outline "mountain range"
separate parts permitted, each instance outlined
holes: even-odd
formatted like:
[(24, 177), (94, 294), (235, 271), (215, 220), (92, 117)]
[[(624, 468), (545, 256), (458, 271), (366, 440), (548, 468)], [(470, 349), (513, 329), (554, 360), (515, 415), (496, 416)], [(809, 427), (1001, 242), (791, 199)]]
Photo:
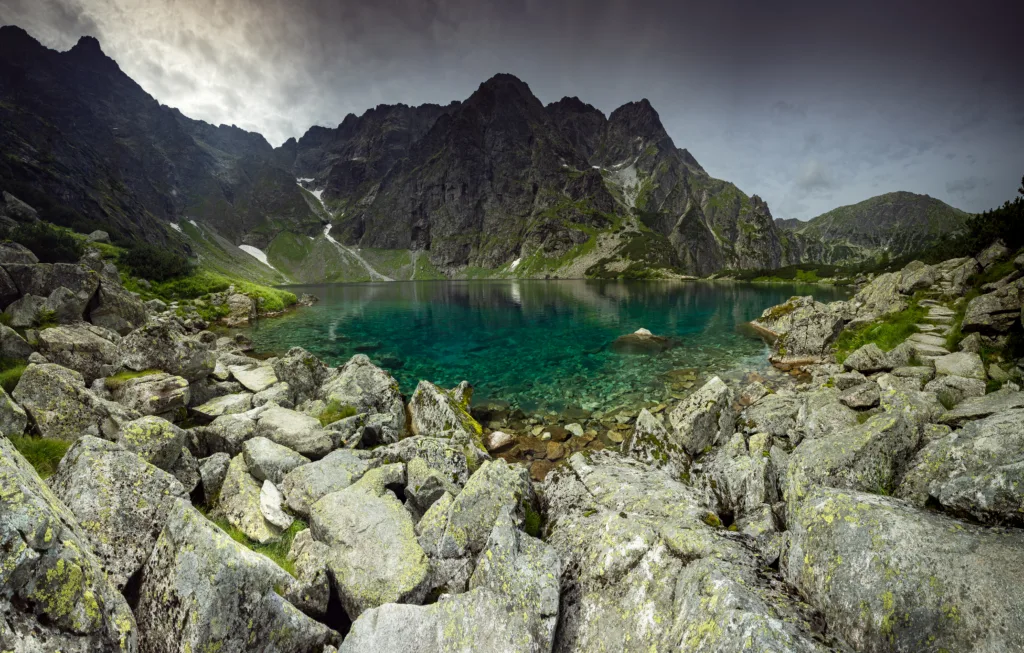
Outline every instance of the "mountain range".
[(274, 281), (325, 281), (490, 276), (629, 278), (710, 274), (726, 270), (770, 269), (801, 262), (847, 263), (885, 252), (900, 256), (963, 224), (966, 214), (926, 196), (895, 192), (803, 222), (774, 219), (765, 201), (707, 173), (690, 152), (675, 145), (648, 100), (628, 103), (607, 115), (574, 97), (544, 105), (521, 80), (503, 73), (490, 78), (465, 100), (444, 105), (381, 105), (330, 128), (316, 126), (274, 149), (263, 136), (231, 126), (212, 126), (159, 103), (122, 71), (93, 38), (84, 37), (66, 53), (49, 50), (20, 28), (5, 26), (0, 37), (0, 186), (30, 203), (53, 203), (61, 220), (72, 227), (103, 228), (120, 240), (145, 240), (180, 248), (212, 266)]

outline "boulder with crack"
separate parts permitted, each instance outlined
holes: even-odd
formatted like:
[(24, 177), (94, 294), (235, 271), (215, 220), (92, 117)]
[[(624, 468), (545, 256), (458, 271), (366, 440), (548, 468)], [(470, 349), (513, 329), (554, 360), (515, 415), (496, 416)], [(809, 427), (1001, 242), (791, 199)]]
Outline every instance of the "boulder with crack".
[(211, 515), (225, 520), (255, 542), (267, 543), (279, 540), (284, 529), (271, 522), (264, 514), (261, 504), (262, 483), (252, 477), (245, 462), (243, 455), (237, 455), (232, 459), (221, 487), (218, 505)]
[(69, 449), (49, 483), (54, 492), (75, 515), (90, 546), (100, 560), (118, 589), (123, 589), (131, 577), (142, 568), (163, 528), (174, 499), (188, 497), (184, 487), (174, 477), (114, 443), (84, 435)]
[(108, 379), (107, 386), (112, 399), (144, 415), (153, 415), (170, 418), (183, 414), (190, 401), (190, 384), (185, 378), (160, 372), (144, 375), (115, 383), (113, 389)]
[(384, 444), (397, 441), (405, 435), (406, 427), (406, 418), (405, 405), (400, 392), (398, 383), (390, 374), (371, 363), (368, 357), (362, 354), (357, 354), (346, 363), (329, 374), (317, 392), (317, 398), (327, 402), (334, 401), (343, 406), (351, 406), (359, 413), (366, 413), (370, 415), (381, 414), (390, 418), (381, 430), (381, 441), (377, 444)]
[(734, 398), (733, 392), (719, 377), (714, 376), (705, 385), (674, 408), (667, 416), (675, 442), (691, 455), (696, 455), (718, 442), (723, 442), (732, 435), (735, 427), (735, 413), (732, 406)]
[(294, 394), (295, 402), (299, 403), (316, 398), (319, 389), (329, 377), (330, 369), (315, 356), (301, 347), (293, 347), (283, 356), (274, 361), (273, 365), (277, 378), (288, 384)]
[(184, 501), (178, 500), (172, 508), (166, 524), (142, 573), (136, 615), (141, 633), (140, 642), (142, 651), (157, 653), (179, 653), (183, 651), (200, 651), (286, 653), (320, 652), (326, 645), (338, 645), (340, 637), (337, 633), (308, 617), (278, 595), (277, 591), (288, 592), (296, 580), (268, 558), (239, 544)]
[(154, 319), (125, 336), (119, 343), (120, 361), (125, 368), (136, 371), (156, 369), (184, 378), (191, 382), (203, 379), (213, 372), (216, 362), (215, 354), (207, 344), (187, 335), (179, 324), (172, 320)]
[(65, 651), (69, 653), (90, 653), (94, 651), (133, 653), (138, 650), (139, 630), (131, 610), (92, 550), (75, 516), (40, 479), (31, 466), (5, 437), (0, 436), (0, 595), (0, 649), (16, 651)]
[(324, 429), (316, 418), (292, 410), (272, 405), (259, 415), (256, 431), (256, 435), (261, 436), (310, 458), (321, 458), (331, 452), (334, 447), (333, 439)]
[(312, 505), (325, 496), (345, 489), (361, 478), (365, 473), (379, 464), (369, 452), (344, 449), (338, 449), (320, 460), (295, 468), (285, 475), (280, 485), (289, 509), (307, 519)]
[(117, 334), (97, 326), (82, 323), (73, 325), (52, 327), (39, 332), (38, 341), (39, 351), (48, 361), (81, 373), (86, 384), (92, 383), (95, 379), (106, 376), (114, 371), (118, 360)]

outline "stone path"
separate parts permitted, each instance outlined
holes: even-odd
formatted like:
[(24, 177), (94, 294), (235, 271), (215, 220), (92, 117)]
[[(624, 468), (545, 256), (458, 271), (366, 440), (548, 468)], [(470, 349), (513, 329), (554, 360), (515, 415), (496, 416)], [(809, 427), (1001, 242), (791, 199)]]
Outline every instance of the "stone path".
[(954, 311), (932, 299), (921, 300), (920, 305), (927, 308), (928, 312), (921, 323), (915, 325), (920, 332), (909, 336), (908, 341), (913, 345), (919, 359), (923, 361), (929, 361), (951, 353), (946, 346), (946, 336), (952, 330)]

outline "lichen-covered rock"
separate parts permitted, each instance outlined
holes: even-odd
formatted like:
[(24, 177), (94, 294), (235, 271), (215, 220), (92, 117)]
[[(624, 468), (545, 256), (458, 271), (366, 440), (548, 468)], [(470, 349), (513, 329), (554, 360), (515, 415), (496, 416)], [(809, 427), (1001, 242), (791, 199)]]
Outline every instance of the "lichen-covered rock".
[(112, 399), (144, 415), (154, 415), (170, 418), (183, 414), (191, 399), (189, 382), (182, 377), (160, 372), (129, 379), (119, 382), (110, 390)]
[(28, 421), (27, 413), (11, 398), (3, 388), (0, 388), (0, 435), (20, 435), (25, 432)]
[(411, 508), (414, 512), (414, 516), (419, 516), (424, 513), (445, 493), (457, 494), (461, 488), (441, 471), (432, 468), (424, 458), (413, 458), (406, 466), (407, 475), (406, 479), (405, 494), (407, 498), (407, 508)]
[(764, 504), (775, 504), (779, 499), (777, 473), (770, 458), (771, 436), (756, 434), (747, 439), (741, 433), (735, 433), (726, 444), (713, 450), (701, 463), (694, 485), (702, 488), (709, 499), (708, 504), (715, 507), (717, 512), (731, 514), (735, 518), (755, 513)]
[(11, 241), (0, 243), (0, 264), (6, 268), (11, 265), (34, 265), (40, 262), (34, 253), (22, 244)]
[(275, 485), (270, 480), (264, 480), (260, 492), (260, 509), (265, 519), (272, 524), (283, 531), (287, 530), (294, 523), (294, 518), (283, 511), (283, 497)]
[(81, 323), (73, 325), (61, 326), (45, 329), (39, 332), (38, 341), (39, 352), (50, 362), (76, 371), (82, 374), (85, 384), (89, 383), (112, 372), (118, 360), (118, 347), (110, 338), (117, 338), (117, 335), (100, 327)]
[(803, 441), (791, 454), (786, 477), (785, 497), (790, 511), (817, 485), (890, 494), (895, 488), (896, 481), (919, 441), (919, 435), (905, 416), (899, 413), (884, 413), (872, 417), (864, 423), (812, 440)]
[(1024, 407), (1024, 392), (1007, 389), (1003, 389), (983, 396), (965, 399), (953, 409), (941, 414), (935, 421), (956, 428), (960, 427), (970, 421), (984, 418), (994, 414), (1018, 408)]
[(8, 326), (16, 328), (29, 328), (37, 325), (40, 312), (45, 308), (46, 302), (45, 298), (27, 294), (10, 303), (5, 309), (4, 313), (6, 320)]
[(437, 438), (425, 436), (413, 436), (392, 444), (376, 448), (372, 452), (373, 456), (385, 464), (397, 462), (409, 463), (416, 458), (422, 458), (430, 468), (438, 471), (460, 488), (467, 482), (471, 472), (476, 470), (489, 457), (482, 453), (468, 438)]
[(202, 342), (185, 334), (184, 330), (174, 320), (152, 320), (143, 326), (133, 331), (123, 338), (119, 344), (120, 359), (123, 366), (130, 370), (139, 371), (154, 369), (163, 371), (173, 375), (183, 377), (191, 382), (206, 378), (214, 369), (217, 359), (210, 347)]
[(878, 384), (874, 382), (869, 381), (845, 390), (839, 397), (840, 402), (852, 409), (867, 409), (879, 405), (880, 401), (880, 392)]
[(341, 367), (333, 371), (323, 383), (316, 396), (326, 402), (336, 401), (340, 404), (351, 406), (359, 413), (388, 415), (390, 419), (382, 430), (381, 444), (398, 441), (405, 435), (406, 423), (405, 405), (400, 392), (398, 382), (388, 373), (372, 364), (367, 356), (358, 353)]
[(279, 381), (272, 365), (268, 364), (250, 364), (248, 365), (237, 365), (229, 366), (228, 369), (232, 376), (247, 390), (254, 393), (260, 393)]
[(296, 581), (269, 559), (237, 543), (184, 501), (178, 500), (172, 508), (168, 520), (142, 573), (136, 614), (141, 632), (141, 650), (154, 653), (180, 653), (184, 651), (291, 653), (320, 652), (326, 644), (337, 644), (340, 638), (336, 633), (306, 616), (278, 596), (277, 590), (287, 591)]
[(103, 400), (87, 389), (81, 374), (55, 364), (32, 364), (27, 367), (13, 393), (13, 398), (28, 414), (34, 427), (41, 436), (73, 441), (84, 434), (113, 438), (123, 423), (141, 417), (138, 413), (113, 402)]
[(284, 356), (277, 359), (273, 364), (274, 370), (278, 378), (288, 384), (294, 394), (295, 403), (299, 403), (316, 398), (319, 389), (327, 379), (330, 371), (317, 357), (301, 347), (292, 347)]
[(1024, 537), (1019, 532), (973, 527), (943, 516), (914, 509), (902, 501), (875, 495), (821, 487), (813, 489), (799, 504), (790, 523), (789, 547), (782, 566), (787, 579), (813, 607), (820, 609), (830, 630), (858, 651), (1012, 651), (1024, 648)]
[(941, 403), (945, 406), (952, 407), (960, 403), (965, 399), (973, 397), (982, 397), (986, 391), (986, 382), (976, 378), (966, 378), (958, 376), (941, 376), (925, 384), (924, 390), (935, 394)]
[(765, 310), (759, 318), (750, 324), (774, 339), (772, 354), (773, 360), (781, 360), (789, 358), (807, 358), (820, 361), (829, 358), (831, 345), (842, 330), (846, 317), (840, 312), (827, 305), (814, 301), (812, 297), (792, 297), (785, 303)]
[(244, 442), (255, 436), (256, 421), (244, 413), (225, 414), (218, 417), (209, 424), (196, 430), (200, 432), (205, 444), (205, 448), (208, 453), (215, 453), (222, 452), (233, 456), (241, 453)]
[(988, 523), (1019, 525), (1024, 524), (1024, 409), (1015, 409), (993, 415), (987, 418), (969, 423), (958, 431), (933, 440), (915, 456), (896, 494), (923, 508), (927, 504), (940, 507), (947, 512)]
[(292, 410), (272, 405), (260, 414), (256, 429), (256, 434), (310, 458), (322, 458), (334, 448), (333, 440), (317, 419)]
[(27, 360), (30, 355), (35, 351), (22, 336), (9, 326), (0, 324), (0, 357), (8, 359), (19, 360)]
[(268, 543), (279, 539), (283, 530), (266, 519), (261, 508), (261, 494), (262, 484), (252, 477), (242, 455), (237, 455), (232, 459), (221, 488), (218, 505), (212, 514), (224, 519), (252, 540), (261, 543)]
[(546, 478), (543, 494), (551, 531), (547, 540), (562, 556), (562, 597), (555, 651), (600, 651), (647, 652), (652, 650), (799, 652), (827, 650), (812, 639), (809, 613), (786, 593), (771, 585), (759, 574), (760, 559), (735, 536), (716, 526), (717, 518), (701, 505), (697, 493), (660, 471), (607, 451), (572, 455), (567, 466), (557, 468)]
[(899, 292), (905, 295), (910, 295), (919, 290), (927, 289), (934, 285), (939, 277), (939, 271), (936, 267), (927, 265), (920, 261), (913, 261), (901, 270), (901, 276), (898, 287)]
[(936, 376), (954, 376), (979, 379), (983, 381), (987, 378), (984, 365), (979, 355), (971, 352), (958, 352), (935, 358), (933, 362), (935, 368)]
[(723, 442), (732, 435), (735, 425), (735, 413), (731, 405), (734, 399), (733, 392), (719, 377), (714, 376), (705, 385), (679, 404), (669, 413), (668, 420), (677, 443), (691, 455), (695, 455), (718, 442)]
[(242, 453), (251, 474), (259, 481), (269, 480), (276, 484), (280, 484), (287, 473), (299, 466), (309, 463), (309, 459), (288, 448), (262, 437), (258, 436), (246, 441), (242, 446)]
[(284, 382), (278, 382), (252, 396), (253, 407), (257, 407), (272, 403), (284, 408), (293, 409), (294, 405), (293, 394), (288, 383)]
[(509, 466), (502, 458), (486, 463), (472, 475), (447, 512), (446, 518), (439, 521), (436, 528), (426, 529), (420, 527), (420, 542), (427, 553), (433, 557), (442, 558), (457, 558), (478, 554), (485, 544), (495, 522), (502, 510), (508, 509), (516, 521), (517, 527), (523, 527), (528, 513), (536, 513), (536, 498), (526, 468), (518, 466)]
[(50, 297), (56, 291), (63, 289), (62, 307), (66, 312), (65, 317), (75, 320), (82, 320), (86, 307), (98, 289), (100, 278), (95, 272), (83, 266), (71, 263), (58, 263), (54, 264), (43, 263), (34, 265), (6, 265), (6, 270), (22, 295), (32, 295), (40, 297)]
[(534, 653), (544, 650), (532, 636), (526, 623), (516, 615), (509, 615), (506, 601), (499, 595), (486, 588), (479, 588), (470, 592), (444, 597), (435, 604), (424, 606), (397, 604), (387, 604), (367, 611), (353, 623), (352, 628), (339, 649), (339, 653), (451, 653), (458, 651), (517, 653)]
[(100, 560), (117, 588), (123, 589), (131, 576), (141, 569), (161, 532), (175, 498), (187, 498), (186, 490), (174, 477), (114, 443), (84, 435), (69, 449), (49, 483), (54, 492), (75, 515), (91, 548)]
[(74, 515), (39, 478), (31, 466), (5, 437), (0, 437), (0, 596), (0, 649), (29, 652), (58, 650), (70, 653), (114, 652), (133, 653), (138, 650), (138, 629), (131, 610), (93, 553)]
[(203, 493), (203, 501), (208, 506), (214, 505), (220, 496), (221, 489), (231, 461), (231, 457), (228, 453), (218, 452), (199, 460), (199, 470)]
[(886, 353), (873, 343), (869, 343), (857, 349), (848, 356), (843, 363), (846, 368), (867, 374), (880, 371), (892, 369)]
[(1000, 260), (1009, 257), (1010, 252), (1001, 240), (996, 240), (981, 252), (977, 255), (976, 259), (983, 270), (987, 269)]
[(303, 517), (309, 517), (311, 506), (320, 499), (332, 493), (345, 489), (358, 480), (369, 470), (379, 464), (369, 452), (344, 449), (338, 449), (322, 459), (296, 468), (285, 475), (280, 485), (289, 509)]
[(469, 583), (470, 590), (480, 587), (488, 588), (504, 598), (509, 606), (509, 612), (528, 624), (531, 636), (538, 643), (540, 651), (551, 651), (557, 624), (560, 593), (561, 561), (557, 552), (549, 545), (520, 531), (510, 513), (504, 509), (498, 516)]
[(1024, 280), (1018, 280), (992, 292), (976, 297), (969, 302), (960, 328), (966, 333), (976, 332), (986, 335), (996, 335), (1003, 334), (1011, 330), (1015, 324), (1019, 324), (1022, 298), (1021, 291), (1024, 287)]
[(850, 303), (855, 306), (859, 315), (865, 317), (872, 317), (885, 315), (906, 309), (909, 304), (909, 298), (898, 291), (902, 278), (902, 272), (893, 272), (879, 275), (857, 293)]
[(661, 421), (644, 408), (637, 417), (633, 431), (622, 445), (622, 452), (655, 467), (668, 468), (669, 472), (678, 479), (689, 474), (690, 461), (683, 447), (670, 434)]
[(481, 449), (485, 449), (482, 440), (482, 427), (469, 413), (469, 400), (461, 401), (454, 396), (454, 391), (447, 391), (427, 381), (420, 381), (410, 400), (409, 409), (413, 434), (440, 438), (465, 437), (480, 443)]
[(246, 412), (252, 408), (252, 393), (242, 392), (217, 397), (191, 409), (200, 418), (213, 420), (225, 415), (235, 415)]
[(118, 433), (117, 440), (124, 448), (136, 454), (148, 462), (163, 470), (170, 470), (177, 461), (185, 442), (185, 432), (167, 420), (154, 416), (146, 416), (124, 424)]
[(327, 545), (313, 539), (311, 531), (307, 528), (296, 534), (286, 559), (293, 563), (297, 582), (284, 598), (310, 616), (322, 621), (326, 618), (331, 594), (329, 577), (326, 564), (331, 549)]
[(123, 336), (146, 323), (148, 312), (144, 303), (134, 295), (123, 288), (119, 283), (109, 279), (101, 279), (99, 288), (89, 310), (88, 317), (89, 321), (98, 326), (104, 327)]
[(370, 482), (365, 475), (359, 482), (343, 490), (329, 494), (316, 502), (310, 510), (310, 526), (314, 538), (331, 548), (327, 558), (327, 567), (347, 614), (355, 619), (366, 610), (388, 603), (418, 603), (424, 598), (428, 567), (426, 556), (416, 539), (412, 518), (392, 492), (381, 484)]
[(805, 401), (804, 396), (789, 392), (787, 393), (769, 394), (743, 411), (737, 420), (736, 425), (749, 433), (760, 432), (777, 437), (787, 437), (794, 432), (798, 424), (798, 417), (805, 408)]

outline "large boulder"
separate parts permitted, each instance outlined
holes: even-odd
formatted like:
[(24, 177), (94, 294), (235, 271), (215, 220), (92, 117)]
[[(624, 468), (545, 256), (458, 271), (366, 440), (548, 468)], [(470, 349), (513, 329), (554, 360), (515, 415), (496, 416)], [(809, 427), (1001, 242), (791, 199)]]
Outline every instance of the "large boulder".
[(874, 416), (863, 423), (816, 439), (804, 441), (795, 449), (790, 457), (786, 478), (785, 498), (791, 512), (799, 501), (817, 485), (890, 494), (895, 488), (896, 482), (919, 441), (919, 433), (902, 413), (884, 413)]
[(473, 455), (479, 450), (467, 442), (456, 439), (413, 436), (392, 444), (376, 448), (371, 453), (374, 458), (384, 464), (400, 462), (409, 465), (416, 459), (422, 460), (428, 468), (437, 471), (459, 488), (463, 488), (470, 476), (470, 470), (479, 468), (479, 464), (470, 464), (481, 460)]
[(236, 365), (228, 366), (229, 371), (236, 381), (237, 381), (247, 390), (254, 393), (262, 392), (279, 381), (272, 365), (266, 364), (247, 364), (245, 365)]
[(539, 650), (548, 651), (552, 649), (558, 618), (560, 594), (561, 560), (553, 547), (520, 531), (511, 513), (504, 509), (496, 521), (469, 582), (470, 591), (479, 587), (486, 587), (507, 600), (509, 615), (515, 615), (529, 626), (531, 636), (539, 644)]
[(28, 424), (28, 418), (27, 414), (7, 393), (3, 388), (0, 388), (0, 435), (5, 435), (10, 436), (24, 433)]
[(739, 530), (739, 523), (756, 531), (760, 531), (764, 526), (769, 531), (775, 531), (774, 522), (748, 524), (749, 517), (760, 516), (762, 506), (775, 504), (779, 499), (777, 473), (772, 463), (770, 435), (756, 434), (747, 439), (740, 433), (735, 433), (724, 446), (715, 448), (701, 463), (700, 472), (696, 476), (695, 486), (701, 487), (708, 498), (707, 504), (714, 507), (718, 513), (731, 515)]
[(141, 376), (123, 379), (107, 379), (106, 386), (111, 395), (112, 399), (144, 415), (155, 415), (173, 419), (183, 414), (189, 403), (191, 395), (190, 384), (185, 378), (161, 372), (155, 372)]
[(28, 328), (38, 326), (42, 312), (46, 307), (46, 298), (30, 294), (22, 296), (8, 305), (4, 311), (7, 325), (16, 328)]
[(118, 589), (123, 589), (131, 577), (142, 568), (166, 522), (168, 512), (176, 498), (188, 498), (185, 488), (172, 476), (116, 444), (85, 435), (67, 452), (49, 483), (54, 492), (75, 515), (90, 546), (100, 560)]
[(409, 409), (413, 434), (442, 438), (464, 437), (480, 443), (480, 449), (485, 449), (482, 443), (482, 427), (469, 413), (469, 398), (457, 393), (457, 390), (445, 390), (427, 381), (420, 381), (410, 400)]
[(850, 302), (854, 307), (859, 317), (866, 319), (901, 311), (907, 308), (909, 304), (909, 298), (900, 292), (900, 285), (904, 276), (902, 272), (883, 273), (879, 275), (859, 291)]
[(689, 473), (690, 461), (683, 446), (673, 437), (660, 420), (644, 408), (637, 417), (633, 431), (621, 446), (623, 452), (651, 466), (668, 469), (671, 474), (680, 479)]
[(935, 506), (953, 514), (988, 523), (1024, 525), (1024, 514), (1021, 509), (1024, 504), (1024, 409), (1014, 409), (969, 423), (960, 430), (932, 441), (915, 456), (896, 494), (913, 502), (920, 507)]
[(476, 556), (485, 545), (496, 520), (503, 510), (508, 510), (513, 517), (517, 526), (521, 528), (525, 525), (528, 514), (536, 514), (536, 498), (526, 468), (519, 466), (509, 466), (502, 458), (485, 463), (470, 479), (443, 516), (429, 529), (420, 528), (420, 542), (431, 557), (440, 558), (461, 558), (471, 555)]
[(317, 419), (292, 410), (272, 405), (260, 414), (256, 429), (256, 434), (310, 458), (322, 458), (334, 448), (334, 441)]
[(0, 649), (7, 651), (66, 651), (70, 653), (85, 653), (94, 651), (132, 653), (138, 650), (138, 630), (132, 611), (93, 552), (75, 516), (40, 479), (31, 466), (5, 437), (0, 437), (0, 633)]
[(979, 355), (972, 352), (958, 352), (938, 357), (933, 360), (936, 376), (952, 376), (976, 379), (984, 381), (987, 377), (984, 365)]
[(943, 516), (914, 509), (902, 501), (875, 495), (822, 487), (813, 489), (803, 498), (789, 523), (789, 545), (782, 567), (788, 581), (798, 589), (807, 602), (821, 611), (830, 630), (858, 651), (1011, 651), (1024, 649), (1024, 538), (1019, 531), (973, 527)]
[(262, 483), (251, 475), (243, 455), (237, 455), (232, 459), (221, 487), (218, 506), (211, 514), (216, 517), (224, 519), (251, 540), (264, 544), (279, 540), (284, 529), (267, 519), (261, 506)]
[(976, 297), (969, 302), (961, 326), (963, 333), (977, 332), (987, 335), (1001, 335), (1011, 330), (1014, 325), (1019, 323), (1022, 304), (1021, 294), (1024, 287), (1024, 279), (1020, 279), (993, 292)]
[(319, 388), (326, 380), (330, 371), (328, 367), (315, 356), (301, 347), (293, 347), (283, 356), (277, 359), (273, 364), (274, 370), (278, 378), (288, 384), (294, 394), (294, 399), (297, 404), (317, 397)]
[(829, 357), (832, 343), (842, 330), (846, 320), (844, 315), (830, 306), (814, 301), (812, 297), (793, 297), (785, 303), (765, 310), (759, 318), (751, 323), (756, 329), (774, 340), (772, 358), (777, 361), (806, 358), (810, 361), (819, 361)]
[(135, 329), (145, 324), (148, 314), (145, 304), (134, 295), (123, 288), (120, 284), (109, 279), (102, 279), (98, 291), (90, 306), (88, 313), (88, 318), (90, 322), (98, 326), (104, 327), (123, 336)]
[(174, 320), (154, 320), (133, 331), (121, 340), (119, 347), (122, 365), (128, 369), (136, 371), (155, 369), (177, 376), (183, 377), (191, 382), (206, 378), (214, 369), (217, 360), (209, 346), (197, 339), (187, 336), (179, 325)]
[(919, 290), (924, 290), (929, 288), (935, 284), (939, 277), (940, 272), (936, 267), (927, 265), (920, 261), (913, 261), (904, 268), (901, 272), (898, 288), (899, 292), (905, 295), (910, 295)]
[(32, 364), (27, 367), (12, 395), (15, 400), (28, 414), (34, 427), (41, 436), (73, 441), (84, 434), (113, 438), (124, 423), (140, 417), (138, 413), (113, 402), (104, 400), (87, 389), (81, 374), (55, 364)]
[(1013, 409), (1024, 407), (1024, 392), (1007, 389), (1003, 389), (996, 392), (987, 394), (981, 397), (974, 397), (965, 399), (954, 408), (938, 416), (937, 421), (955, 428), (962, 426), (968, 422)]
[(308, 458), (288, 448), (262, 437), (255, 437), (246, 441), (242, 446), (243, 456), (251, 474), (259, 481), (264, 481), (268, 480), (275, 484), (280, 484), (286, 475), (292, 470), (310, 462)]
[(141, 649), (149, 653), (178, 653), (186, 651), (289, 653), (321, 652), (326, 644), (338, 645), (339, 635), (325, 626), (304, 615), (276, 593), (293, 587), (295, 579), (269, 559), (239, 544), (184, 501), (178, 500), (172, 508), (166, 524), (142, 573), (136, 615), (141, 633)]
[(545, 480), (543, 492), (550, 533), (546, 539), (562, 556), (562, 590), (556, 651), (713, 651), (806, 652), (827, 650), (812, 639), (811, 614), (782, 588), (771, 584), (759, 571), (764, 562), (737, 537), (718, 527), (718, 519), (701, 504), (697, 492), (661, 472), (622, 456), (604, 451), (573, 455), (566, 466), (556, 468)]
[(69, 263), (60, 263), (52, 264), (43, 263), (32, 265), (6, 265), (6, 270), (22, 295), (32, 295), (40, 297), (50, 297), (58, 288), (70, 291), (69, 295), (68, 310), (77, 314), (74, 319), (81, 320), (89, 303), (99, 287), (100, 277), (96, 272), (80, 265)]
[(0, 243), (0, 265), (6, 268), (11, 265), (34, 265), (40, 262), (34, 253), (22, 244), (11, 241)]
[(1001, 240), (997, 240), (977, 255), (976, 259), (983, 270), (986, 270), (999, 261), (1010, 256), (1010, 251)]
[(39, 332), (38, 339), (39, 352), (50, 362), (76, 371), (82, 374), (86, 384), (92, 383), (95, 379), (106, 376), (114, 371), (118, 358), (118, 347), (112, 339), (117, 339), (117, 335), (103, 328), (83, 323), (73, 325), (61, 326), (45, 329)]
[(256, 426), (256, 421), (244, 413), (225, 414), (218, 417), (209, 424), (198, 429), (204, 442), (206, 454), (226, 453), (232, 456), (241, 453), (244, 442), (255, 436)]
[(339, 649), (340, 653), (444, 653), (455, 651), (518, 653), (533, 653), (550, 650), (542, 647), (530, 631), (527, 623), (517, 615), (509, 613), (508, 604), (502, 595), (486, 588), (479, 588), (469, 592), (447, 596), (432, 605), (424, 606), (390, 603), (366, 611), (353, 623), (352, 628)]
[(679, 404), (669, 413), (668, 420), (676, 443), (691, 455), (696, 455), (718, 442), (723, 442), (733, 433), (735, 425), (735, 413), (732, 406), (734, 395), (732, 391), (719, 377), (714, 376), (705, 385)]
[(9, 218), (15, 222), (28, 223), (35, 222), (39, 220), (37, 211), (33, 208), (5, 190), (0, 197), (0, 215)]
[(253, 394), (246, 392), (238, 392), (218, 396), (197, 406), (191, 408), (192, 412), (201, 419), (214, 420), (223, 416), (245, 413), (251, 409)]
[(166, 420), (156, 416), (145, 416), (123, 424), (117, 435), (117, 440), (121, 446), (161, 469), (170, 471), (178, 460), (186, 441), (186, 435), (184, 431)]
[(19, 360), (26, 360), (35, 350), (24, 338), (13, 329), (8, 326), (0, 324), (0, 358)]
[(338, 449), (320, 460), (294, 468), (284, 476), (280, 485), (288, 508), (304, 518), (308, 518), (312, 505), (329, 494), (343, 490), (357, 481), (368, 471), (378, 465), (369, 452), (343, 449)]
[[(327, 568), (347, 614), (354, 619), (367, 610), (388, 603), (419, 603), (424, 598), (428, 568), (426, 555), (417, 541), (411, 516), (394, 494), (381, 483), (373, 482), (370, 476), (377, 473), (387, 474), (390, 470), (383, 468), (369, 471), (360, 481), (344, 490), (329, 494), (313, 504), (310, 514), (310, 527), (314, 538), (331, 548), (327, 558)], [(398, 464), (387, 467), (402, 467)]]
[(983, 396), (986, 391), (986, 384), (984, 380), (973, 378), (966, 378), (958, 376), (940, 376), (924, 385), (924, 390), (935, 394), (943, 405), (951, 407), (961, 403), (964, 399)]
[(869, 343), (857, 349), (848, 356), (843, 363), (847, 369), (854, 370), (865, 374), (892, 369), (890, 362), (886, 353), (874, 343)]
[(398, 382), (387, 372), (373, 365), (367, 356), (358, 353), (342, 366), (332, 372), (319, 389), (318, 398), (326, 402), (336, 402), (341, 405), (353, 407), (357, 413), (380, 414), (390, 418), (386, 423), (382, 423), (380, 444), (395, 442), (405, 435), (406, 423), (405, 405), (400, 392)]

